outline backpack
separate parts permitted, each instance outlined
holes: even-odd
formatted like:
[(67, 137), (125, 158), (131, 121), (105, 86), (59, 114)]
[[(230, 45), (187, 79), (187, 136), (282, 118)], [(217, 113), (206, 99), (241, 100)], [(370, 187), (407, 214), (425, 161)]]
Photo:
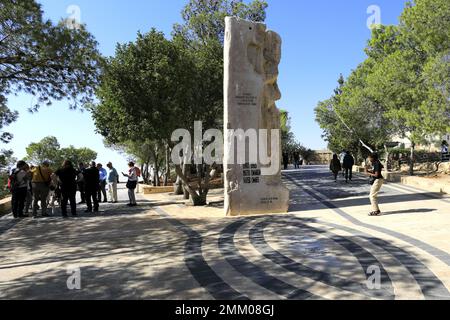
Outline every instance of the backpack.
[(141, 170), (137, 167), (135, 167), (135, 170), (137, 177), (141, 177)]
[(11, 174), (10, 176), (9, 174), (8, 180), (7, 187), (11, 193), (13, 192), (16, 186), (17, 182), (17, 173), (21, 170), (18, 170), (14, 169)]

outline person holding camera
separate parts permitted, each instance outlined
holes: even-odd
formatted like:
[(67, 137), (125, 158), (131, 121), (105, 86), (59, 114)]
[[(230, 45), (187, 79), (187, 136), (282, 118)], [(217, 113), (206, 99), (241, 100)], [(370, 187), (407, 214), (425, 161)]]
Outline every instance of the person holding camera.
[(370, 200), (372, 207), (372, 211), (368, 216), (380, 216), (381, 212), (379, 207), (378, 200), (379, 193), (384, 183), (384, 178), (382, 174), (383, 166), (379, 160), (378, 154), (372, 153), (369, 157), (369, 161), (373, 169), (369, 170), (366, 166), (366, 174), (369, 175), (370, 179), (371, 188), (370, 193)]

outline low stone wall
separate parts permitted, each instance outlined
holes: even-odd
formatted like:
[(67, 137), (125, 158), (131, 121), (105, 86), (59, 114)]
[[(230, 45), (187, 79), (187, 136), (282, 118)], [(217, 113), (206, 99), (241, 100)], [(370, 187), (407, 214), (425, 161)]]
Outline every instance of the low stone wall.
[(11, 197), (10, 197), (0, 200), (0, 216), (2, 216), (11, 213), (12, 208), (11, 207)]
[(144, 194), (152, 194), (169, 193), (174, 192), (174, 188), (173, 186), (169, 186), (165, 187), (164, 186), (160, 187), (156, 187), (148, 185), (141, 185), (139, 191)]
[(450, 183), (442, 181), (432, 179), (428, 178), (411, 176), (401, 176), (401, 182), (402, 184), (423, 189), (428, 191), (437, 193), (450, 194)]
[(365, 172), (365, 168), (363, 167), (357, 166), (353, 166), (353, 171), (357, 173), (363, 173)]
[[(448, 181), (444, 181), (430, 178), (415, 176), (410, 176), (403, 174), (399, 172), (387, 172), (383, 171), (383, 175), (388, 182), (400, 183), (408, 186), (415, 187), (426, 190), (430, 192), (441, 193), (446, 194), (450, 194), (450, 184)], [(363, 167), (355, 166), (354, 168), (354, 172), (363, 173), (366, 171)]]

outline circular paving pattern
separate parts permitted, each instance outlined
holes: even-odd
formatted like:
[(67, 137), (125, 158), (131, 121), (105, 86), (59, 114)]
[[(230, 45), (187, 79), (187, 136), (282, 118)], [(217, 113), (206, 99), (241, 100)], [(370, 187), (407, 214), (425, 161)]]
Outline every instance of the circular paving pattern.
[[(255, 288), (247, 288), (242, 284), (250, 280), (257, 288), (273, 294), (272, 298), (305, 300), (332, 299), (401, 299), (414, 297), (421, 299), (450, 299), (450, 294), (444, 285), (425, 264), (405, 249), (381, 239), (351, 228), (334, 224), (306, 220), (295, 217), (270, 216), (239, 219), (227, 225), (216, 237), (216, 249), (204, 244), (201, 236), (196, 232), (185, 230), (189, 237), (186, 246), (185, 261), (195, 279), (216, 299), (253, 299)], [(205, 258), (206, 252), (211, 252), (218, 248), (221, 259), (225, 260), (236, 276), (231, 278), (226, 270), (213, 267), (215, 260)], [(240, 290), (235, 288), (240, 281)], [(189, 229), (186, 225), (182, 228)]]

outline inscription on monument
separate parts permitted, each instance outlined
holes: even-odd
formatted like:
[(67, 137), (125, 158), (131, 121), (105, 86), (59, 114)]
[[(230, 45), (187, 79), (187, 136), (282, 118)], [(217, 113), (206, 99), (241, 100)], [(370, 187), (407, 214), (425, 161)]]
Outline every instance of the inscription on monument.
[(265, 198), (261, 198), (261, 204), (271, 204), (279, 200), (279, 198), (277, 197), (267, 197)]
[(237, 104), (240, 106), (257, 106), (257, 97), (254, 95), (250, 93), (244, 93), (244, 94), (236, 96)]
[(260, 182), (261, 170), (259, 169), (257, 164), (250, 164), (248, 163), (243, 165), (243, 173), (244, 179), (243, 179), (245, 184), (259, 184)]

